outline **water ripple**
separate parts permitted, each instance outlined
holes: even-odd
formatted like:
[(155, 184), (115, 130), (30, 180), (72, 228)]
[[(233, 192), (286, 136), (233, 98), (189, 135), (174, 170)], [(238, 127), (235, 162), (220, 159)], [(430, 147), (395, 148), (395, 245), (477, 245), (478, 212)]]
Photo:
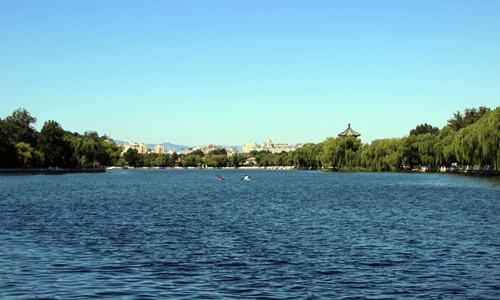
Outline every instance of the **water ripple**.
[[(0, 299), (159, 299), (403, 299), (500, 299), (500, 186), (495, 178), (449, 174), (394, 174), (216, 170), (125, 170), (96, 174), (77, 174), (53, 176), (1, 176), (0, 192)], [(239, 180), (250, 171), (253, 180), (246, 182)], [(217, 174), (223, 174), (224, 181), (215, 180)]]

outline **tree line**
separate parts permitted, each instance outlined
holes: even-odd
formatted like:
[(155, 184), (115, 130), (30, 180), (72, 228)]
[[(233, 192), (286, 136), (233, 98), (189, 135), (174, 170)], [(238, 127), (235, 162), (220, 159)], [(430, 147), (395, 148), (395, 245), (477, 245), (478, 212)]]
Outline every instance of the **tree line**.
[[(250, 151), (250, 157), (255, 157), (255, 165), (260, 167), (275, 166), (297, 166), (302, 168), (377, 171), (402, 170), (421, 166), (425, 166), (431, 169), (440, 166), (449, 166), (453, 163), (458, 163), (462, 165), (491, 165), (499, 169), (500, 157), (499, 141), (500, 137), (500, 107), (494, 110), (484, 107), (465, 109), (463, 114), (457, 111), (451, 119), (447, 120), (447, 125), (440, 129), (426, 123), (417, 126), (410, 131), (408, 135), (401, 138), (377, 139), (368, 144), (362, 144), (361, 140), (351, 136), (334, 138), (330, 137), (318, 144), (310, 143), (292, 152), (272, 153), (268, 151)], [(202, 166), (217, 167), (237, 167), (243, 165), (247, 158), (240, 154), (234, 154), (228, 158), (225, 149), (220, 149), (205, 155), (200, 149), (187, 155), (167, 154), (145, 154), (141, 157), (137, 154), (137, 160), (128, 160), (127, 153), (119, 163), (124, 165), (170, 167), (177, 166), (190, 167)], [(126, 152), (131, 153), (138, 151), (130, 149)]]
[(139, 154), (137, 150), (131, 148), (126, 151), (121, 159), (117, 162), (117, 166), (151, 167), (174, 167), (178, 166), (183, 167), (199, 167), (203, 166), (214, 167), (238, 167), (242, 165), (246, 162), (246, 157), (239, 153), (235, 153), (228, 157), (226, 150), (222, 148), (214, 150), (205, 155), (204, 152), (198, 149), (188, 154), (166, 153), (153, 153)]
[(45, 122), (40, 132), (35, 129), (36, 119), (25, 109), (20, 108), (4, 119), (0, 119), (0, 168), (82, 168), (97, 167), (116, 164), (122, 149), (114, 143), (107, 142), (105, 136), (100, 136), (94, 131), (88, 131), (83, 134), (64, 130), (56, 121), (50, 120)]
[[(500, 166), (500, 106), (494, 110), (484, 107), (478, 108), (466, 109), (463, 114), (457, 111), (442, 129), (426, 124), (422, 124), (411, 130), (409, 135), (401, 138), (381, 139), (374, 140), (369, 144), (362, 144), (360, 140), (352, 136), (335, 138), (329, 137), (324, 142), (317, 144), (309, 144), (293, 152), (292, 159), (294, 164), (302, 167), (353, 170), (379, 171), (400, 170), (424, 165), (430, 169), (440, 166), (450, 166), (453, 162), (462, 165), (494, 166), (498, 171)], [(262, 160), (257, 163), (262, 166)]]
[[(458, 110), (441, 130), (426, 123), (417, 126), (402, 138), (378, 139), (368, 144), (362, 144), (360, 139), (351, 136), (334, 138), (330, 137), (318, 144), (308, 144), (292, 152), (272, 153), (268, 151), (251, 151), (250, 156), (255, 158), (256, 166), (297, 166), (302, 168), (379, 171), (400, 170), (421, 166), (425, 166), (431, 169), (440, 166), (449, 166), (453, 163), (464, 165), (494, 166), (498, 170), (500, 166), (500, 106), (494, 110), (484, 107), (466, 109), (462, 115)], [(92, 131), (81, 134), (66, 131), (55, 121), (46, 121), (40, 133), (33, 127), (37, 120), (24, 109), (18, 109), (10, 116), (0, 121), (0, 168), (37, 167), (83, 168), (108, 165), (146, 167), (172, 167), (176, 166), (189, 167), (207, 166), (212, 167), (237, 167), (245, 164), (247, 158), (237, 152), (228, 157), (225, 149), (217, 149), (205, 155), (200, 149), (187, 154), (160, 154), (152, 153), (140, 154), (134, 149), (129, 149), (120, 157), (123, 148), (111, 142), (106, 142), (104, 137)]]

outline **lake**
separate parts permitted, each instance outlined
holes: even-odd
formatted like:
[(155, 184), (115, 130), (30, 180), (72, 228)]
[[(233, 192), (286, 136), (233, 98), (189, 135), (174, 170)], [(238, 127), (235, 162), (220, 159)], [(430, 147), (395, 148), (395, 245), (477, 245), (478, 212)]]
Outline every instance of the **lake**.
[[(119, 299), (455, 299), (500, 299), (500, 178), (449, 174), (361, 173), (326, 173), (314, 171), (266, 170), (113, 170), (100, 174), (33, 175), (10, 175), (0, 176), (0, 299), (81, 299), (96, 298)], [(251, 181), (240, 180), (246, 175), (250, 175)], [(216, 180), (219, 173), (225, 180)]]

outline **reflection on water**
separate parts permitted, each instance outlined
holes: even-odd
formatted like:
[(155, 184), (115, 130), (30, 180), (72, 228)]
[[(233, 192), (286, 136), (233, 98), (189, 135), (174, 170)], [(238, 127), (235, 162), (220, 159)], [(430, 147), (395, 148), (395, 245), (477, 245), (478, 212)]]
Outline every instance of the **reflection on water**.
[[(452, 174), (326, 173), (308, 171), (232, 170), (115, 170), (102, 174), (73, 174), (54, 176), (0, 176), (0, 298), (15, 299), (43, 298), (47, 299), (98, 298), (125, 299), (189, 298), (210, 299), (296, 299), (355, 298), (500, 299), (500, 187), (498, 178)], [(252, 181), (241, 181), (245, 174), (251, 175)], [(216, 180), (219, 173), (227, 180)]]

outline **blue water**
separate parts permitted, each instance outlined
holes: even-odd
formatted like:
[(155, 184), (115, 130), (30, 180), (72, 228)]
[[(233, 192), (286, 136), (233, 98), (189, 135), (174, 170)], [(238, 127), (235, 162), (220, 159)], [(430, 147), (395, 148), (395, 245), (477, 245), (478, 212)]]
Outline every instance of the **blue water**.
[[(117, 170), (99, 174), (0, 176), (0, 299), (82, 299), (97, 298), (120, 299), (415, 299), (500, 299), (500, 179), (493, 177), (464, 176), (453, 174), (330, 173), (310, 171), (246, 170)], [(241, 181), (245, 174), (251, 175), (251, 181)], [(220, 174), (227, 180), (217, 181), (216, 174)]]

